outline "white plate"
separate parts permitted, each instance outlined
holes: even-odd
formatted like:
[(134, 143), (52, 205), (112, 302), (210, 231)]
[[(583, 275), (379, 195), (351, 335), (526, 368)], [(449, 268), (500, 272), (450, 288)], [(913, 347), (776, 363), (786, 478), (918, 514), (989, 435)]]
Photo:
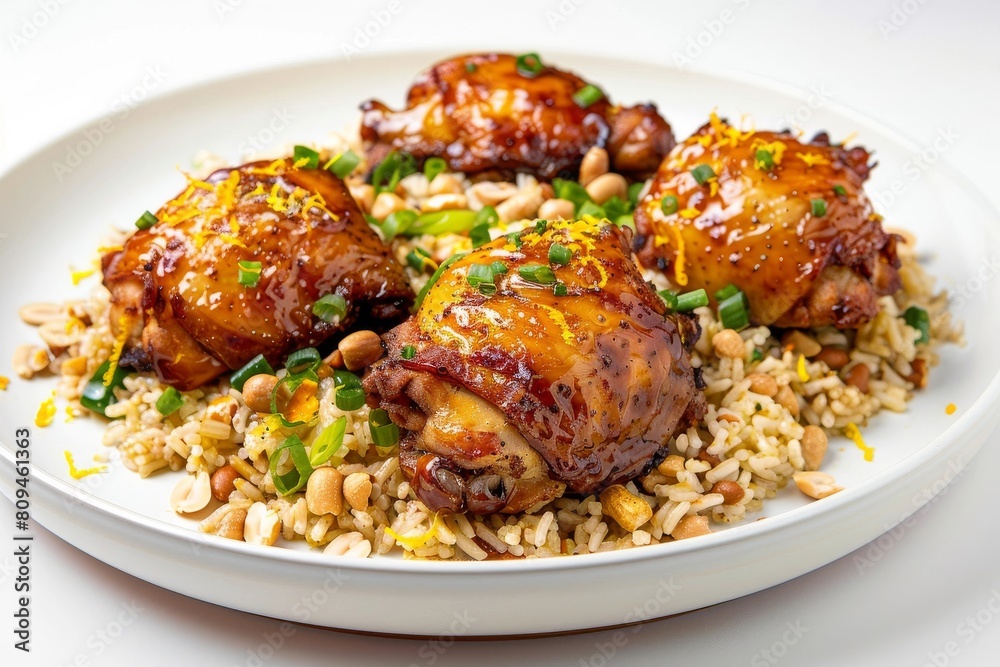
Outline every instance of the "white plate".
[[(918, 394), (905, 415), (879, 414), (865, 430), (866, 440), (878, 450), (871, 464), (846, 440), (833, 441), (828, 469), (847, 490), (809, 505), (791, 488), (765, 506), (768, 518), (691, 540), (598, 555), (516, 562), (416, 562), (390, 558), (356, 561), (289, 549), (256, 547), (198, 533), (193, 522), (176, 517), (166, 506), (174, 475), (142, 480), (114, 461), (111, 473), (72, 480), (62, 453), (70, 449), (82, 467), (100, 450), (101, 427), (94, 419), (37, 428), (32, 424), (40, 402), (48, 396), (53, 382), (17, 380), (0, 397), (0, 477), (5, 495), (13, 497), (15, 428), (31, 429), (31, 516), (72, 544), (119, 569), (166, 588), (227, 607), (316, 625), (370, 632), (419, 635), (507, 635), (561, 632), (622, 624), (674, 614), (739, 597), (788, 580), (839, 558), (902, 521), (957, 475), (1000, 419), (1000, 347), (993, 342), (1000, 325), (1000, 284), (995, 277), (1000, 249), (999, 227), (977, 193), (941, 167), (923, 168), (937, 159), (860, 116), (803, 93), (723, 77), (685, 73), (655, 65), (582, 56), (545, 54), (548, 59), (603, 85), (618, 102), (655, 100), (681, 139), (703, 122), (711, 108), (731, 117), (749, 113), (761, 129), (800, 123), (809, 131), (828, 129), (835, 139), (857, 131), (857, 141), (875, 150), (880, 164), (869, 187), (890, 225), (912, 230), (931, 257), (927, 267), (947, 285), (968, 294), (955, 309), (967, 324), (968, 347), (944, 349), (942, 365), (931, 373), (931, 388)], [(8, 323), (0, 337), (0, 352), (8, 358), (17, 344), (35, 340), (35, 331), (17, 321), (16, 310), (23, 302), (60, 300), (80, 292), (70, 285), (70, 266), (84, 267), (106, 229), (130, 224), (143, 210), (154, 209), (182, 187), (174, 166), (188, 167), (195, 152), (206, 148), (238, 163), (256, 146), (315, 141), (357, 122), (357, 104), (373, 95), (397, 106), (416, 71), (447, 53), (413, 53), (266, 71), (187, 89), (90, 125), (35, 153), (0, 180), (5, 215), (0, 223), (0, 310)], [(954, 416), (944, 414), (948, 403), (959, 406)]]

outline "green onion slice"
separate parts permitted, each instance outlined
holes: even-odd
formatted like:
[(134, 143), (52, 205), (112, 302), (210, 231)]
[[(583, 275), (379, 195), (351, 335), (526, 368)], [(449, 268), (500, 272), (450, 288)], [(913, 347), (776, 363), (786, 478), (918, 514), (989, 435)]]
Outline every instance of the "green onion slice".
[(142, 230), (148, 229), (159, 222), (157, 216), (147, 210), (136, 220), (135, 225), (137, 229)]
[(394, 191), (401, 179), (417, 171), (416, 161), (412, 155), (405, 152), (391, 151), (374, 170), (372, 174), (372, 184), (377, 194), (386, 191)]
[(360, 164), (361, 158), (350, 149), (331, 158), (323, 167), (342, 179), (354, 171), (355, 168)]
[(386, 410), (380, 408), (371, 411), (369, 418), (369, 425), (372, 438), (377, 448), (383, 449), (392, 447), (399, 443), (400, 435), (400, 431), (398, 426), (392, 422)]
[(472, 62), (468, 62), (465, 64), (465, 68), (466, 72), (470, 73), (474, 73), (477, 69), (477, 67), (476, 63)]
[(478, 289), (485, 294), (492, 294), (496, 292), (496, 287), (494, 283), (495, 275), (491, 264), (477, 264), (470, 265), (466, 278), (467, 283), (472, 287)]
[(572, 97), (573, 100), (580, 108), (585, 109), (602, 99), (604, 95), (602, 91), (592, 84), (588, 84), (575, 92)]
[(336, 370), (333, 375), (335, 384), (335, 386), (338, 390), (344, 388), (361, 388), (362, 384), (361, 379), (355, 374), (349, 371), (343, 370)]
[(404, 233), (409, 236), (428, 234), (436, 236), (448, 233), (465, 233), (472, 229), (476, 224), (477, 213), (470, 210), (460, 209), (448, 209), (419, 215)]
[(630, 214), (622, 215), (614, 219), (615, 224), (620, 228), (623, 227), (628, 227), (635, 231), (636, 227), (634, 217), (630, 212)]
[(583, 186), (574, 181), (559, 179), (552, 180), (552, 184), (556, 198), (568, 200), (574, 203), (575, 210), (578, 210), (585, 203), (592, 200)]
[(319, 153), (315, 150), (309, 147), (295, 144), (293, 154), (293, 162), (297, 168), (314, 169), (318, 168), (319, 164)]
[(448, 258), (442, 263), (419, 292), (414, 302), (413, 311), (416, 312), (419, 308), (427, 294), (440, 277), (449, 266), (460, 259), (466, 256), (464, 253), (459, 253)]
[(428, 183), (432, 182), (437, 175), (446, 171), (448, 167), (447, 163), (443, 158), (437, 157), (431, 157), (426, 160), (424, 164), (424, 175), (426, 176)]
[(437, 268), (437, 264), (431, 259), (429, 252), (420, 247), (416, 247), (408, 253), (406, 257), (407, 264), (416, 271), (421, 272), (427, 271), (428, 269), (433, 270)]
[(903, 313), (903, 317), (906, 324), (918, 331), (919, 335), (915, 342), (919, 344), (924, 344), (930, 342), (930, 320), (928, 312), (924, 309), (918, 306), (911, 306)]
[(246, 380), (255, 375), (262, 374), (274, 375), (274, 371), (265, 358), (263, 354), (258, 354), (233, 374), (230, 378), (230, 385), (238, 391), (242, 391), (244, 385)]
[(568, 288), (566, 284), (560, 281), (561, 282), (556, 282), (553, 288), (553, 292), (554, 296), (559, 297), (563, 297), (568, 295)]
[(700, 307), (707, 306), (709, 303), (707, 292), (703, 288), (676, 295), (676, 305), (674, 309), (678, 312), (688, 312)]
[(506, 265), (502, 261), (496, 260), (489, 265), (493, 271), (494, 275), (501, 275), (507, 273), (508, 270)]
[(285, 367), (289, 374), (296, 375), (308, 370), (315, 370), (321, 361), (321, 357), (317, 349), (313, 347), (307, 347), (295, 351), (289, 355), (285, 363)]
[(826, 214), (827, 210), (827, 205), (824, 199), (812, 199), (811, 202), (811, 212), (814, 217), (822, 217)]
[(749, 315), (745, 296), (742, 292), (738, 292), (721, 302), (718, 307), (718, 313), (719, 319), (723, 327), (729, 329), (733, 329), (738, 331), (749, 325)]
[(413, 359), (416, 355), (417, 350), (415, 346), (411, 345), (407, 345), (402, 348), (400, 355), (403, 360), (409, 360)]
[(700, 164), (690, 171), (698, 185), (703, 185), (713, 178), (716, 178), (716, 174), (710, 165), (704, 164)]
[(579, 208), (577, 214), (581, 217), (589, 215), (598, 218), (605, 218), (609, 216), (603, 207), (591, 201), (587, 201)]
[(493, 206), (484, 206), (476, 215), (475, 224), (476, 226), (485, 224), (491, 227), (499, 223), (499, 216), (496, 210)]
[(478, 224), (471, 229), (469, 235), (471, 241), (474, 248), (477, 248), (492, 241), (488, 224)]
[(128, 369), (117, 364), (108, 385), (104, 383), (104, 378), (110, 367), (111, 363), (109, 359), (100, 365), (85, 386), (79, 401), (86, 408), (96, 413), (106, 416), (106, 407), (118, 401), (113, 390), (124, 386), (124, 380), (128, 374)]
[(331, 424), (323, 429), (311, 445), (308, 459), (310, 464), (314, 468), (318, 467), (325, 463), (341, 449), (346, 428), (347, 421), (346, 416), (341, 415)]
[(634, 207), (638, 204), (639, 195), (645, 184), (643, 181), (639, 181), (630, 185), (627, 192), (628, 200)]
[[(282, 496), (286, 496), (296, 492), (304, 486), (313, 469), (311, 465), (303, 443), (299, 437), (294, 434), (286, 438), (284, 442), (275, 449), (270, 458), (270, 472), (276, 491)], [(278, 475), (277, 468), (286, 450), (293, 466), (291, 471)]]
[(379, 226), (386, 241), (391, 241), (395, 236), (407, 233), (412, 225), (416, 222), (418, 215), (413, 209), (404, 209), (389, 214)]
[(343, 295), (336, 293), (332, 293), (323, 296), (312, 305), (312, 313), (318, 318), (325, 322), (334, 323), (338, 323), (347, 314), (347, 302)]
[(660, 206), (661, 206), (661, 211), (666, 215), (671, 215), (677, 212), (679, 208), (678, 198), (673, 195), (667, 195), (662, 198)]
[(359, 387), (345, 387), (343, 388), (338, 388), (335, 394), (335, 404), (338, 409), (349, 412), (359, 409), (364, 405), (366, 400), (363, 388)]
[(772, 152), (764, 149), (758, 149), (755, 154), (755, 164), (758, 169), (769, 171), (773, 169), (775, 165)]
[(614, 220), (633, 211), (633, 207), (631, 203), (615, 195), (605, 201), (602, 207), (605, 211), (609, 219)]
[(516, 62), (516, 69), (519, 74), (527, 78), (535, 78), (543, 71), (544, 67), (538, 54), (536, 53), (526, 53), (517, 57)]
[(521, 277), (526, 280), (537, 284), (548, 285), (556, 283), (556, 278), (554, 273), (549, 267), (540, 265), (526, 265), (518, 268), (518, 272)]
[(554, 243), (549, 247), (548, 258), (550, 263), (558, 265), (566, 265), (572, 260), (572, 251), (565, 246), (559, 243)]
[(238, 280), (239, 284), (245, 287), (257, 287), (259, 281), (262, 268), (262, 263), (258, 261), (240, 260), (238, 263)]
[(838, 184), (833, 186), (833, 191), (838, 197), (843, 198), (847, 196), (847, 192), (844, 186)]
[(735, 284), (730, 283), (716, 292), (714, 294), (716, 301), (720, 302), (740, 292), (739, 288)]
[(162, 416), (167, 416), (178, 410), (184, 404), (185, 399), (176, 388), (170, 386), (165, 389), (155, 403), (155, 407)]

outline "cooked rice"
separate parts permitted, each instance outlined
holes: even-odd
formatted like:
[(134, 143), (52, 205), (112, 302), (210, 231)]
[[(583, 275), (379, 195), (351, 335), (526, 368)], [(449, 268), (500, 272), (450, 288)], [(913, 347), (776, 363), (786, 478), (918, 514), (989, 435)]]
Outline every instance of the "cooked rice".
[[(102, 443), (117, 450), (123, 464), (143, 477), (161, 471), (210, 474), (229, 463), (241, 474), (230, 497), (198, 525), (207, 534), (222, 531), (228, 518), (261, 502), (278, 515), (282, 540), (304, 542), (329, 554), (352, 557), (400, 553), (414, 558), (479, 560), (489, 557), (541, 557), (598, 552), (666, 542), (686, 536), (696, 523), (685, 519), (699, 514), (719, 525), (743, 520), (784, 488), (795, 473), (806, 469), (801, 446), (805, 424), (817, 425), (833, 436), (850, 424), (863, 425), (881, 410), (901, 411), (930, 366), (938, 364), (937, 345), (962, 342), (962, 332), (947, 313), (947, 294), (934, 291), (934, 281), (919, 265), (911, 242), (900, 245), (902, 289), (895, 296), (882, 298), (880, 315), (854, 333), (827, 329), (805, 332), (820, 344), (847, 346), (850, 362), (837, 372), (820, 360), (806, 360), (802, 378), (799, 356), (766, 327), (747, 328), (739, 333), (746, 351), (742, 359), (718, 355), (711, 340), (722, 328), (710, 307), (696, 310), (704, 331), (691, 357), (703, 375), (709, 407), (704, 420), (669, 441), (670, 459), (625, 487), (650, 505), (652, 517), (637, 530), (627, 531), (604, 512), (599, 497), (563, 497), (519, 515), (434, 515), (415, 497), (394, 453), (385, 456), (374, 446), (368, 424), (368, 406), (346, 413), (335, 406), (335, 385), (330, 377), (319, 382), (319, 424), (299, 434), (306, 443), (340, 416), (346, 416), (345, 454), (330, 462), (344, 475), (367, 472), (373, 485), (366, 510), (353, 509), (347, 502), (339, 515), (310, 513), (304, 490), (285, 497), (277, 496), (267, 460), (290, 432), (273, 416), (254, 413), (225, 379), (186, 393), (182, 408), (166, 418), (154, 406), (166, 386), (149, 373), (129, 376), (107, 415), (120, 418), (108, 423)], [(75, 326), (80, 336), (67, 350), (56, 350), (51, 368), (61, 372), (57, 393), (77, 415), (88, 413), (78, 404), (82, 388), (115, 344), (108, 323), (109, 293), (97, 285), (87, 301), (68, 304), (61, 310), (69, 330)], [(477, 210), (484, 206), (473, 183), (460, 174), (443, 174), (444, 182), (432, 187), (421, 173), (405, 177), (397, 191), (417, 211), (448, 184), (462, 192), (468, 207)], [(452, 235), (394, 240), (395, 255), (405, 265), (406, 254), (419, 245), (438, 262), (471, 246), (467, 237)], [(915, 346), (916, 333), (899, 315), (912, 304), (926, 309), (931, 319), (931, 342)], [(794, 403), (751, 390), (751, 373), (763, 374), (793, 393)], [(712, 487), (724, 481), (738, 483), (743, 497), (730, 503)], [(517, 176), (516, 192), (543, 193), (545, 187), (531, 176)], [(870, 376), (866, 393), (848, 381), (855, 366), (866, 365)], [(205, 173), (224, 165), (211, 156), (202, 155), (197, 164)], [(429, 276), (406, 267), (414, 288), (419, 291)], [(529, 222), (502, 222), (497, 233), (515, 231)], [(342, 140), (323, 150), (324, 159), (348, 146)], [(82, 356), (86, 365), (62, 363)], [(348, 178), (352, 187), (362, 186), (357, 176)]]

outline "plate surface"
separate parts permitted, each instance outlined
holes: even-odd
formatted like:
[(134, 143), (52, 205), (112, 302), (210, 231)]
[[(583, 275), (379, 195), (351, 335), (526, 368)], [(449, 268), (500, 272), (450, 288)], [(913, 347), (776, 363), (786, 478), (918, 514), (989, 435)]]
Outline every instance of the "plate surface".
[[(1000, 420), (1000, 348), (992, 340), (1000, 326), (1000, 281), (993, 280), (1000, 257), (1000, 228), (974, 192), (904, 140), (852, 113), (805, 93), (641, 63), (572, 55), (542, 54), (602, 85), (617, 102), (656, 101), (680, 139), (696, 129), (714, 107), (723, 116), (750, 115), (761, 129), (800, 125), (810, 132), (827, 129), (835, 139), (857, 131), (856, 141), (874, 150), (880, 164), (867, 188), (890, 226), (910, 229), (928, 256), (928, 269), (956, 294), (955, 313), (966, 322), (968, 346), (944, 349), (942, 365), (933, 370), (929, 389), (918, 394), (904, 415), (881, 414), (865, 430), (866, 441), (877, 449), (874, 463), (865, 462), (849, 440), (833, 440), (827, 469), (847, 490), (810, 505), (792, 488), (765, 504), (767, 520), (747, 523), (697, 539), (613, 553), (535, 561), (471, 563), (416, 562), (390, 558), (356, 561), (296, 550), (258, 547), (204, 535), (170, 511), (166, 500), (177, 478), (167, 474), (143, 481), (113, 460), (108, 474), (72, 480), (62, 452), (69, 449), (82, 467), (101, 449), (102, 424), (86, 419), (36, 429), (33, 417), (54, 383), (14, 379), (0, 398), (0, 486), (12, 498), (14, 429), (30, 428), (32, 517), (67, 541), (119, 569), (169, 589), (227, 607), (317, 625), (378, 633), (479, 636), (548, 633), (617, 625), (670, 615), (739, 597), (788, 580), (841, 557), (904, 520), (956, 476)], [(374, 96), (398, 107), (415, 72), (447, 53), (416, 53), (264, 71), (184, 90), (94, 123), (42, 149), (0, 179), (0, 198), (7, 212), (0, 222), (0, 309), (9, 323), (0, 336), (0, 352), (8, 357), (19, 343), (36, 341), (35, 332), (15, 317), (20, 304), (86, 295), (86, 285), (72, 287), (69, 267), (84, 268), (110, 226), (127, 227), (142, 210), (155, 208), (183, 187), (175, 166), (189, 169), (193, 155), (204, 148), (239, 163), (272, 145), (318, 140), (357, 124), (359, 102)], [(949, 402), (959, 407), (955, 415), (944, 413)]]

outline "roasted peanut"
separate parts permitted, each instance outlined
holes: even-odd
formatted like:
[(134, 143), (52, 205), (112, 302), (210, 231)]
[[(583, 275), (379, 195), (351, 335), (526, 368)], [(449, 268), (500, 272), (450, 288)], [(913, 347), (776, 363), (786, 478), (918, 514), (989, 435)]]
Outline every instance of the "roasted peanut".
[(208, 504), (211, 498), (211, 490), (209, 474), (203, 470), (194, 475), (186, 475), (175, 487), (170, 496), (170, 506), (176, 513), (193, 513), (204, 509)]
[(921, 358), (916, 358), (911, 363), (911, 372), (905, 379), (913, 384), (915, 388), (922, 388), (926, 387), (928, 374), (927, 369), (927, 364), (925, 360)]
[(218, 536), (236, 540), (242, 540), (244, 536), (244, 528), (247, 515), (247, 510), (242, 508), (235, 508), (224, 515), (219, 524), (213, 532)]
[(83, 356), (77, 356), (65, 359), (61, 362), (60, 371), (63, 375), (76, 376), (84, 376), (87, 372), (87, 357)]
[(845, 381), (846, 383), (855, 387), (863, 393), (868, 393), (869, 389), (870, 369), (865, 363), (859, 363), (848, 369)]
[(242, 394), (245, 403), (252, 411), (269, 413), (271, 410), (271, 396), (275, 386), (278, 382), (278, 378), (273, 375), (262, 373), (253, 376), (247, 379), (243, 387)]
[(595, 146), (590, 148), (584, 156), (580, 165), (579, 180), (581, 185), (586, 186), (600, 176), (604, 175), (609, 171), (610, 163), (609, 155), (606, 149), (598, 146)]
[(51, 360), (48, 350), (29, 344), (22, 344), (16, 348), (12, 360), (12, 367), (19, 377), (29, 379), (39, 372), (47, 368)]
[(813, 471), (818, 470), (824, 458), (828, 445), (828, 439), (826, 434), (820, 426), (808, 425), (804, 427), (804, 432), (801, 442), (801, 448), (806, 470)]
[(62, 320), (66, 320), (66, 314), (60, 305), (49, 303), (33, 303), (22, 306), (17, 312), (24, 323), (34, 326), (39, 326), (51, 321)]
[(724, 329), (716, 333), (712, 338), (712, 344), (717, 356), (735, 359), (739, 358), (742, 359), (745, 355), (745, 345), (743, 340), (739, 333), (732, 329)]
[(402, 198), (395, 194), (387, 192), (383, 192), (376, 196), (371, 207), (371, 215), (379, 221), (383, 221), (388, 215), (407, 208), (406, 202)]
[(675, 539), (679, 540), (711, 533), (708, 517), (700, 515), (688, 515), (681, 519), (670, 534)]
[(228, 500), (229, 496), (235, 489), (235, 480), (240, 477), (239, 472), (231, 465), (227, 464), (216, 469), (212, 475), (210, 481), (210, 485), (212, 496), (223, 503)]
[(339, 515), (343, 508), (344, 499), (342, 492), (344, 476), (333, 467), (322, 467), (316, 469), (308, 479), (305, 496), (308, 510), (315, 515), (321, 515), (328, 514)]
[(501, 182), (483, 181), (470, 187), (470, 192), (485, 206), (496, 206), (512, 197), (518, 193), (518, 188), (514, 183), (506, 182)]
[(793, 329), (787, 332), (782, 338), (782, 344), (785, 348), (789, 348), (798, 353), (810, 358), (816, 355), (822, 350), (822, 346), (812, 337), (802, 331)]
[(63, 321), (53, 320), (40, 325), (38, 332), (43, 341), (48, 345), (51, 350), (62, 350), (80, 341), (83, 336), (84, 329), (79, 326), (74, 326)]
[(731, 505), (739, 502), (745, 496), (745, 491), (741, 485), (734, 481), (730, 480), (720, 480), (713, 485), (710, 492), (722, 495), (724, 504)]
[(745, 377), (750, 381), (750, 391), (769, 397), (774, 397), (778, 390), (777, 382), (772, 376), (762, 373), (751, 373)]
[(363, 184), (353, 185), (349, 187), (350, 193), (363, 212), (367, 213), (371, 211), (375, 198), (373, 185), (361, 183)]
[(530, 218), (536, 214), (540, 206), (545, 200), (544, 194), (541, 188), (536, 186), (524, 189), (496, 206), (496, 211), (501, 222), (510, 222)]
[(629, 492), (624, 486), (616, 484), (608, 487), (599, 494), (604, 514), (613, 518), (621, 527), (630, 532), (637, 529), (652, 518), (652, 510), (649, 504), (643, 499)]
[(369, 499), (373, 486), (369, 474), (365, 472), (355, 472), (347, 476), (343, 481), (343, 494), (349, 505), (356, 510), (363, 511), (368, 508)]
[(382, 357), (385, 352), (381, 339), (377, 333), (367, 330), (354, 332), (344, 337), (339, 343), (337, 348), (341, 353), (344, 365), (348, 370), (352, 371), (367, 367)]
[(538, 211), (538, 217), (547, 220), (570, 220), (574, 217), (575, 209), (573, 202), (563, 199), (550, 199), (543, 202)]
[(446, 173), (440, 173), (428, 185), (428, 195), (432, 196), (443, 194), (463, 194), (462, 181), (452, 174)]
[(793, 475), (793, 479), (798, 489), (808, 496), (815, 499), (821, 499), (840, 491), (844, 488), (835, 483), (835, 479), (830, 475), (826, 473), (815, 471), (806, 471), (804, 472), (798, 472)]
[(627, 198), (628, 183), (624, 177), (616, 173), (606, 173), (596, 178), (587, 185), (585, 189), (590, 196), (597, 204), (602, 205), (613, 197), (617, 197), (623, 200)]
[(676, 455), (669, 455), (657, 466), (657, 470), (666, 477), (675, 478), (680, 471), (684, 470), (685, 462), (684, 456)]
[(339, 349), (336, 349), (327, 356), (327, 357), (323, 359), (323, 363), (333, 369), (339, 369), (344, 368), (343, 356)]
[(797, 397), (788, 385), (781, 385), (778, 389), (773, 399), (785, 408), (794, 418), (798, 419), (800, 412), (800, 408)]
[(276, 511), (267, 507), (263, 502), (254, 502), (248, 510), (244, 525), (244, 533), (243, 538), (247, 543), (268, 546), (274, 545), (280, 532), (281, 522)]
[(832, 370), (839, 370), (848, 364), (850, 360), (847, 351), (839, 347), (831, 346), (824, 346), (818, 354), (813, 359), (825, 362)]
[(461, 209), (465, 209), (469, 206), (467, 198), (464, 194), (456, 193), (444, 193), (429, 197), (421, 207), (422, 212), (426, 213), (446, 210)]

